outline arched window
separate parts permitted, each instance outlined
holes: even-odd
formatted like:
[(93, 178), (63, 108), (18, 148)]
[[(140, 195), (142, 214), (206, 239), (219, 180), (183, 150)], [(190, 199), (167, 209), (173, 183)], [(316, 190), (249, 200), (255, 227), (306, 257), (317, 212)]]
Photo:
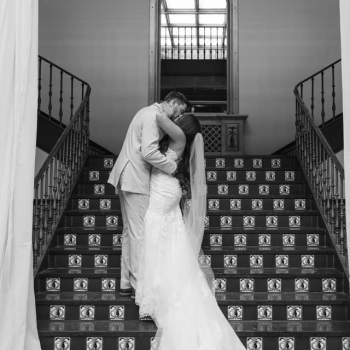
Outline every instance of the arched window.
[[(226, 81), (227, 87), (227, 113), (232, 114), (239, 114), (239, 97), (238, 54), (238, 0), (226, 0), (227, 4), (226, 8), (227, 42), (227, 46), (225, 50), (226, 66), (227, 77)], [(161, 65), (160, 62), (162, 53), (161, 50), (161, 8), (162, 0), (151, 0), (150, 15), (150, 40), (149, 63), (149, 102), (150, 104), (160, 100), (160, 83), (161, 79), (160, 75), (161, 71), (160, 69)], [(197, 9), (201, 0), (194, 0)], [(163, 48), (163, 57), (164, 55), (164, 46)], [(184, 58), (180, 56), (177, 58)]]

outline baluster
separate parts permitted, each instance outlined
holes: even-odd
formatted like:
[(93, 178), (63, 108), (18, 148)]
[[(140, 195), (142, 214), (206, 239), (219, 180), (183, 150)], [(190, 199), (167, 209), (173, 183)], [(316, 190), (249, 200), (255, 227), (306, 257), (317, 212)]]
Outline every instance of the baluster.
[(62, 126), (63, 112), (63, 72), (61, 69), (60, 74), (60, 90), (59, 107), (59, 118), (60, 126)]
[(34, 198), (33, 219), (33, 265), (34, 269), (36, 269), (38, 265), (39, 247), (38, 241), (39, 237), (38, 238), (39, 230), (39, 222), (38, 201), (38, 189), (39, 185), (37, 184), (34, 189)]
[(326, 152), (322, 145), (323, 154), (322, 171), (323, 169), (322, 188), (322, 204), (323, 212), (324, 216), (327, 216), (327, 173), (326, 175), (327, 170), (326, 165), (328, 162)]
[(90, 102), (90, 97), (87, 102), (86, 109), (85, 129), (85, 134), (86, 136), (84, 142), (85, 140), (84, 153), (84, 159), (86, 156), (88, 151), (89, 145), (89, 139), (90, 133), (89, 128), (90, 116), (89, 118), (90, 112), (89, 108)]
[(303, 132), (303, 160), (304, 168), (306, 168), (307, 164), (307, 131), (308, 125), (305, 113), (303, 113), (303, 127), (304, 125)]
[(311, 95), (311, 114), (313, 120), (314, 118), (314, 107), (315, 109), (314, 102), (314, 77), (312, 77), (311, 82), (311, 90), (312, 88)]
[(190, 37), (191, 43), (191, 60), (193, 60), (193, 27), (190, 27), (191, 35), (191, 39)]
[(303, 125), (302, 112), (300, 104), (298, 102), (298, 112), (300, 124), (299, 125), (299, 151), (298, 155), (302, 161), (302, 153), (303, 135), (302, 136), (303, 129)]
[(299, 108), (299, 103), (297, 99), (296, 100), (296, 105), (295, 110), (296, 110), (295, 114), (296, 122), (295, 121), (296, 127), (296, 132), (295, 136), (296, 142), (296, 152), (299, 157), (300, 145), (300, 125)]
[(75, 171), (73, 163), (72, 165), (73, 154), (75, 150), (73, 136), (74, 138), (74, 124), (71, 130), (70, 129), (69, 136), (67, 145), (66, 162), (66, 168), (65, 189), (67, 194), (68, 194), (71, 187), (72, 181), (72, 170)]
[(67, 141), (65, 140), (62, 145), (61, 154), (61, 181), (60, 185), (61, 201), (61, 210), (63, 211), (64, 209), (66, 197), (65, 194), (65, 186), (66, 170), (65, 172), (66, 167), (65, 162), (66, 164), (66, 158), (65, 154), (66, 150), (66, 143)]
[(336, 174), (335, 178), (336, 184), (335, 191), (336, 189), (335, 200), (335, 229), (336, 243), (339, 244), (340, 244), (340, 201), (339, 178), (339, 172), (338, 168), (334, 168), (336, 169)]
[(83, 82), (81, 83), (82, 87), (82, 96), (81, 101), (85, 100), (84, 99), (84, 95), (85, 91), (84, 92), (85, 88), (85, 84)]
[(168, 58), (168, 50), (170, 55), (169, 59), (173, 59), (173, 49), (174, 39), (172, 40), (171, 34), (172, 32), (170, 27), (166, 27), (165, 30), (166, 30), (165, 34), (167, 45), (168, 48), (168, 40), (169, 38), (169, 42), (170, 48), (168, 49), (167, 47), (166, 54), (167, 55), (166, 57)]
[(180, 28), (178, 28), (178, 54), (177, 58), (180, 59)]
[(49, 104), (48, 106), (49, 118), (51, 121), (52, 109), (52, 68), (53, 68), (52, 64), (50, 64), (49, 77)]
[(312, 144), (313, 129), (308, 120), (309, 129), (308, 138), (308, 167), (307, 171), (309, 179), (312, 179), (313, 161), (313, 142)]
[(204, 61), (206, 58), (206, 31), (205, 29), (207, 28), (203, 28), (204, 42)]
[(39, 57), (38, 75), (38, 111), (42, 110), (41, 109), (41, 95), (42, 83), (41, 85), (42, 79), (42, 59), (43, 58)]
[[(335, 229), (336, 227), (336, 217), (337, 213), (336, 212), (337, 208), (336, 203), (337, 200), (335, 196), (335, 185), (334, 170), (335, 166), (332, 160), (331, 163), (331, 192), (330, 196), (331, 200), (330, 216), (330, 221), (331, 233), (334, 238), (334, 234), (337, 240)], [(337, 186), (338, 188), (338, 183)]]
[(76, 121), (76, 128), (74, 133), (75, 137), (75, 157), (73, 158), (73, 162), (75, 166), (75, 169), (73, 181), (76, 177), (79, 170), (78, 164), (79, 160), (79, 136), (80, 132), (79, 123), (81, 113), (80, 113)]
[(223, 59), (226, 59), (226, 47), (225, 42), (227, 37), (227, 33), (226, 33), (227, 31), (225, 27), (223, 28), (222, 29), (222, 38), (223, 42), (222, 46), (223, 54)]
[(40, 201), (39, 224), (39, 257), (41, 257), (43, 253), (43, 249), (44, 235), (43, 231), (44, 219), (44, 208), (43, 189), (43, 176), (40, 180)]
[(340, 220), (340, 254), (344, 256), (345, 254), (345, 212), (344, 193), (344, 180), (342, 174), (340, 174), (340, 216), (339, 214)]
[(323, 175), (323, 163), (322, 165), (323, 159), (323, 149), (320, 140), (318, 140), (319, 152), (319, 180), (318, 189), (319, 197), (318, 195), (319, 201), (319, 203), (322, 207), (322, 193)]
[(75, 145), (74, 143), (75, 150), (73, 154), (73, 160), (72, 160), (74, 164), (75, 170), (73, 173), (73, 183), (79, 170), (78, 163), (79, 152), (78, 154), (79, 146), (79, 122), (81, 113), (79, 113), (79, 115), (77, 119), (76, 118), (74, 135), (75, 141)]
[(85, 110), (85, 106), (80, 115), (79, 126), (79, 146), (78, 150), (79, 158), (79, 162), (80, 168), (82, 167), (83, 163), (83, 129)]
[(197, 59), (200, 59), (200, 48), (199, 50), (200, 44), (200, 36), (201, 28), (196, 28), (198, 38), (197, 36)]
[(318, 189), (320, 184), (319, 171), (319, 161), (320, 157), (319, 150), (319, 141), (317, 137), (316, 138), (316, 163), (315, 170), (316, 168), (315, 186), (315, 190), (316, 198), (319, 199), (319, 193)]
[(50, 239), (52, 234), (53, 218), (53, 198), (52, 194), (53, 182), (53, 176), (52, 172), (53, 164), (53, 160), (51, 160), (51, 162), (49, 165), (49, 172), (48, 170), (49, 177), (48, 182), (49, 180), (48, 199), (48, 237), (50, 237)]
[(184, 30), (184, 36), (185, 34), (184, 42), (185, 46), (184, 51), (184, 59), (187, 59), (187, 52), (188, 54), (187, 49), (187, 27), (185, 27)]
[(332, 66), (332, 107), (333, 117), (333, 121), (335, 118), (336, 109), (335, 98), (335, 89), (334, 72), (334, 68), (335, 68), (333, 64)]
[(70, 173), (68, 174), (69, 182), (69, 186), (71, 189), (72, 181), (72, 176), (75, 176), (75, 170), (76, 172), (74, 160), (75, 160), (75, 144), (76, 140), (75, 139), (76, 131), (75, 129), (76, 125), (76, 121), (75, 121), (69, 134), (70, 134), (69, 151), (69, 167)]
[(314, 130), (312, 132), (312, 150), (313, 154), (312, 159), (312, 172), (311, 183), (313, 191), (315, 192), (316, 188), (316, 166), (317, 162), (316, 157), (316, 136)]
[(216, 51), (216, 58), (219, 59), (219, 34), (218, 36), (219, 32), (219, 27), (216, 27), (217, 40)]
[[(57, 153), (57, 177), (57, 201), (57, 217), (59, 217), (61, 213), (61, 195), (62, 177), (62, 172), (61, 174), (62, 168), (62, 163), (61, 159), (62, 149), (62, 145), (61, 147)], [(55, 192), (55, 187), (54, 190)]]
[(84, 159), (84, 152), (85, 134), (85, 123), (86, 107), (84, 107), (84, 112), (81, 117), (81, 142), (80, 147), (81, 161), (81, 165), (83, 165)]
[(303, 82), (300, 86), (300, 92), (301, 90), (300, 95), (303, 100)]
[(78, 123), (78, 133), (77, 152), (77, 165), (79, 165), (79, 170), (82, 165), (82, 156), (81, 152), (82, 134), (82, 116), (83, 116), (85, 111), (85, 107), (84, 107), (79, 115), (77, 123)]
[(322, 123), (322, 127), (324, 126), (325, 116), (324, 103), (325, 105), (324, 92), (324, 73), (322, 70), (321, 75), (321, 103), (322, 107), (321, 112)]
[(209, 28), (210, 34), (210, 60), (212, 60), (212, 27)]
[(52, 213), (53, 217), (52, 224), (53, 227), (56, 227), (57, 221), (57, 181), (58, 177), (57, 172), (57, 155), (56, 153), (56, 157), (53, 158), (53, 188), (52, 186), (53, 195), (52, 202), (53, 200), (52, 207)]
[(44, 234), (43, 239), (44, 237), (43, 243), (44, 249), (47, 245), (48, 239), (48, 169), (46, 169), (44, 177), (45, 181), (44, 182), (44, 219), (43, 232)]
[(305, 138), (304, 142), (305, 142), (304, 150), (305, 168), (307, 170), (309, 166), (309, 137), (310, 127), (308, 119), (306, 115), (304, 113), (305, 127)]
[(74, 105), (73, 100), (74, 102), (74, 77), (71, 77), (71, 94), (70, 101), (71, 99), (70, 109), (71, 113), (70, 111), (70, 121), (73, 117), (73, 113)]
[(326, 211), (327, 223), (330, 224), (331, 204), (331, 191), (330, 174), (331, 158), (326, 153), (327, 159), (326, 166), (326, 170), (327, 174), (326, 179), (327, 183), (326, 184), (326, 191), (327, 195), (326, 196)]
[(175, 29), (171, 28), (169, 28), (170, 33), (169, 31), (170, 38), (172, 33), (172, 35), (173, 39), (171, 43), (172, 47), (171, 45), (171, 59), (174, 59), (175, 42)]
[(313, 178), (312, 173), (313, 175), (314, 156), (314, 150), (313, 143), (314, 131), (312, 127), (310, 127), (309, 136), (309, 165), (308, 170), (307, 168), (309, 179), (311, 180), (311, 184), (313, 182)]

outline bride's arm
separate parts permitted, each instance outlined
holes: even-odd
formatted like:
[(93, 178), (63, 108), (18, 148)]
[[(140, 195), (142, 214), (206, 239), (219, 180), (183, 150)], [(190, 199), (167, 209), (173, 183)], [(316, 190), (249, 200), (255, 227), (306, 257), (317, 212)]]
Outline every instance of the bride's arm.
[(157, 123), (162, 130), (167, 134), (168, 134), (171, 139), (176, 143), (180, 145), (185, 145), (186, 143), (186, 138), (181, 128), (179, 127), (173, 122), (164, 114), (160, 113), (156, 115)]

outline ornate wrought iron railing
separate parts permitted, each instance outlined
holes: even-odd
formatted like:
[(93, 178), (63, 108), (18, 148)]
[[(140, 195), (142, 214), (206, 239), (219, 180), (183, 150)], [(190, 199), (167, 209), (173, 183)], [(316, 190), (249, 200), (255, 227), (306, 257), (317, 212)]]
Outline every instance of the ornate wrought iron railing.
[(342, 95), (341, 72), (341, 59), (340, 59), (331, 64), (300, 82), (295, 88), (302, 99), (316, 125), (323, 127), (326, 121), (333, 119), (333, 121), (342, 110)]
[[(56, 102), (60, 122), (61, 124), (66, 110), (68, 112), (69, 122), (41, 168), (35, 178), (34, 185), (33, 218), (33, 254), (34, 258), (33, 265), (36, 274), (55, 230), (64, 210), (70, 195), (78, 178), (89, 151), (89, 106), (91, 89), (89, 84), (46, 59), (39, 56), (38, 97), (38, 112), (43, 107), (43, 91), (45, 95), (45, 99), (48, 103), (46, 108), (50, 119)], [(43, 86), (44, 66), (48, 73), (48, 84)], [(58, 82), (56, 85), (53, 76), (59, 76)], [(66, 89), (68, 89), (69, 98), (65, 99)], [(75, 90), (74, 86), (79, 86), (79, 90)], [(64, 84), (66, 80), (70, 84)], [(79, 104), (73, 101), (80, 101)]]
[[(300, 82), (295, 88), (296, 91), (303, 101), (304, 105), (308, 110), (311, 117), (316, 125), (323, 130), (338, 118), (342, 117), (342, 96), (341, 61), (340, 59), (331, 64)], [(295, 143), (294, 141), (274, 153), (275, 154), (284, 154), (295, 155)]]
[[(349, 278), (347, 246), (346, 244), (347, 236), (346, 230), (345, 201), (345, 194), (344, 169), (328, 143), (320, 129), (315, 122), (314, 115), (315, 106), (314, 84), (316, 75), (321, 74), (321, 92), (320, 107), (322, 122), (324, 124), (325, 112), (325, 101), (324, 78), (326, 70), (331, 69), (332, 73), (332, 91), (331, 89), (333, 119), (336, 115), (335, 91), (334, 76), (334, 69), (339, 60), (312, 76), (308, 79), (301, 82), (295, 87), (294, 92), (296, 99), (296, 149), (290, 153), (296, 155), (302, 166), (326, 225), (347, 275)], [(305, 96), (304, 91), (305, 83), (311, 81), (311, 113), (304, 100)]]
[(199, 27), (195, 26), (184, 26), (180, 27), (176, 26), (161, 26), (161, 59), (181, 59), (198, 60), (196, 59), (212, 60), (227, 59), (227, 28), (224, 26), (203, 26)]

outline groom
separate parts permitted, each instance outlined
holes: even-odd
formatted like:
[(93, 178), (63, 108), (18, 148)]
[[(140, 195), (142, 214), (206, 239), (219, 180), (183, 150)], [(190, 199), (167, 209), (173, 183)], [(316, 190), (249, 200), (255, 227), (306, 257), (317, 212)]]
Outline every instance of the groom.
[(139, 251), (143, 238), (143, 219), (148, 207), (150, 174), (151, 166), (156, 167), (169, 174), (173, 174), (177, 168), (176, 162), (165, 157), (158, 149), (158, 144), (165, 133), (157, 126), (156, 115), (163, 111), (169, 118), (174, 119), (184, 113), (189, 103), (185, 96), (178, 92), (174, 91), (169, 93), (161, 104), (156, 103), (140, 110), (134, 117), (129, 127), (121, 150), (109, 177), (108, 182), (118, 189), (123, 221), (123, 232), (121, 274), (120, 295), (134, 295), (137, 279), (139, 256)]

